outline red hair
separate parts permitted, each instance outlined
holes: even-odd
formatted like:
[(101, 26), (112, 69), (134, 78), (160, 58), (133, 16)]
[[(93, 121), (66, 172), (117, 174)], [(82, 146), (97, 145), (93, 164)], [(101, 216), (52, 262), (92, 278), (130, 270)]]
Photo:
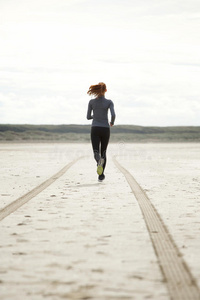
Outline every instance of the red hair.
[(97, 96), (95, 97), (100, 97), (104, 95), (106, 91), (106, 84), (102, 82), (100, 82), (100, 83), (96, 85), (92, 85), (90, 86), (88, 91), (87, 94)]

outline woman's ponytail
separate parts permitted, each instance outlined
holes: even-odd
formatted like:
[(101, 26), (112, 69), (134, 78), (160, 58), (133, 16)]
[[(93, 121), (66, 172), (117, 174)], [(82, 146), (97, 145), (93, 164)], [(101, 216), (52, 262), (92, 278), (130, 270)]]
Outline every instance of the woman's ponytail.
[(95, 97), (100, 97), (104, 95), (106, 91), (106, 87), (105, 83), (101, 82), (100, 83), (96, 85), (92, 85), (90, 86), (88, 91), (87, 94), (97, 96)]

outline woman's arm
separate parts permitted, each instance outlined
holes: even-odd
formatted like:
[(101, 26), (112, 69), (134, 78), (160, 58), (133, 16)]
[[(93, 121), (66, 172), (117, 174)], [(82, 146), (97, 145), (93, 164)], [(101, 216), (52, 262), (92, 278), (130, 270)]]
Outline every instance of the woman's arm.
[(88, 120), (93, 119), (93, 118), (92, 114), (91, 116), (92, 110), (91, 100), (88, 105), (87, 118)]
[(110, 125), (113, 126), (114, 124), (114, 123), (116, 116), (114, 108), (114, 105), (112, 101), (111, 100), (110, 108), (111, 116), (111, 120)]

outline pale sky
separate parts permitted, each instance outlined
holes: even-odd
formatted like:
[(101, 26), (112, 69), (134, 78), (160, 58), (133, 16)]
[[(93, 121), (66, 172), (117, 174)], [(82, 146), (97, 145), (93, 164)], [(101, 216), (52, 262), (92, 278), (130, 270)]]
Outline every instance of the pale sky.
[(115, 124), (132, 124), (146, 126), (176, 126), (189, 125), (200, 126), (200, 0), (41, 0), (0, 0), (0, 123), (23, 124), (91, 124), (86, 118), (88, 101), (92, 98), (87, 95), (87, 91), (90, 85), (103, 81), (107, 84), (106, 98), (113, 100), (117, 116)]

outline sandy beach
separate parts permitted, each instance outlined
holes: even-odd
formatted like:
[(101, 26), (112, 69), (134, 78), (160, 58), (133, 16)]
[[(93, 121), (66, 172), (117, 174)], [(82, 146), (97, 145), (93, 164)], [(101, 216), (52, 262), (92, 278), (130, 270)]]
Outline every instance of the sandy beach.
[[(96, 166), (90, 144), (0, 144), (1, 183), (0, 200), (1, 214), (10, 204), (11, 210), (0, 222), (1, 231), (0, 250), (0, 300), (34, 299), (93, 299), (97, 300), (116, 299), (153, 299), (164, 300), (175, 299), (176, 292), (168, 284), (167, 270), (173, 271), (175, 280), (178, 272), (173, 264), (164, 266), (165, 262), (159, 255), (157, 247), (164, 242), (160, 238), (154, 239), (155, 231), (151, 230), (144, 212), (141, 208), (139, 197), (115, 163), (114, 157), (126, 171), (129, 177), (134, 179), (141, 188), (142, 195), (150, 201), (164, 229), (174, 244), (175, 251), (179, 256), (192, 283), (188, 285), (186, 298), (176, 299), (199, 299), (200, 275), (200, 219), (200, 144), (109, 144), (105, 182), (97, 182)], [(26, 203), (16, 209), (12, 203), (40, 185), (41, 189), (28, 199)], [(62, 175), (57, 173), (66, 166), (68, 166)], [(166, 257), (170, 251), (165, 247)], [(180, 283), (177, 290), (182, 288)], [(48, 186), (42, 185), (45, 181)]]

